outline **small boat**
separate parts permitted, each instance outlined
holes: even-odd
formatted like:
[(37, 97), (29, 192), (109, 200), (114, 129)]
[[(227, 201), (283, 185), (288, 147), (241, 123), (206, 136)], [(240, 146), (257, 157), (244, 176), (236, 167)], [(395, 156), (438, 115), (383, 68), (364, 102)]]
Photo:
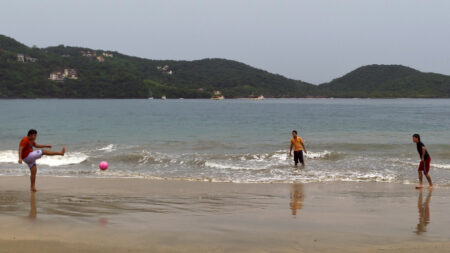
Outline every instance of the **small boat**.
[(252, 96), (254, 95), (250, 96), (250, 99), (253, 100), (264, 100), (264, 96), (263, 95), (257, 96)]
[(210, 98), (213, 100), (223, 100), (224, 98), (224, 97), (221, 93), (220, 91), (214, 91), (214, 95)]
[(164, 94), (161, 98), (162, 100), (166, 100), (167, 99), (165, 95)]
[(216, 96), (216, 95), (210, 98), (213, 100), (224, 100), (224, 96), (222, 95)]

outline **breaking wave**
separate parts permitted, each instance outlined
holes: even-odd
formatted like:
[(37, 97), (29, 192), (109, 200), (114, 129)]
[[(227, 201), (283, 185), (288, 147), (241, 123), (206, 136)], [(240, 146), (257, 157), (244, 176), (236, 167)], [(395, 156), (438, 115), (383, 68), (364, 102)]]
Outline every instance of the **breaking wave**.
[[(45, 165), (52, 167), (68, 165), (80, 164), (88, 159), (88, 157), (86, 154), (79, 152), (68, 152), (63, 156), (44, 156), (39, 160), (38, 164)], [(11, 150), (0, 151), (0, 163), (18, 163), (18, 156), (17, 151)]]
[[(294, 168), (292, 158), (287, 150), (280, 150), (271, 152), (226, 154), (222, 153), (171, 153), (150, 151), (141, 146), (120, 146), (112, 144), (90, 148), (85, 152), (67, 152), (64, 157), (56, 156), (44, 156), (38, 162), (40, 175), (78, 177), (105, 177), (128, 178), (165, 179), (177, 180), (223, 182), (248, 183), (278, 183), (301, 182), (332, 182), (336, 181), (351, 182), (384, 182), (409, 183), (416, 180), (417, 174), (415, 169), (418, 163), (415, 159), (407, 157), (399, 158), (387, 158), (369, 154), (355, 155), (327, 150), (317, 151), (310, 151), (305, 155), (307, 167)], [(0, 154), (0, 175), (25, 175), (29, 172), (26, 167), (17, 164), (17, 150), (2, 150)], [(438, 163), (432, 163), (432, 167), (437, 169), (432, 173), (450, 171), (450, 165), (443, 161)], [(110, 168), (106, 171), (100, 171), (97, 165), (102, 159), (109, 162)], [(60, 167), (56, 171), (53, 167)]]

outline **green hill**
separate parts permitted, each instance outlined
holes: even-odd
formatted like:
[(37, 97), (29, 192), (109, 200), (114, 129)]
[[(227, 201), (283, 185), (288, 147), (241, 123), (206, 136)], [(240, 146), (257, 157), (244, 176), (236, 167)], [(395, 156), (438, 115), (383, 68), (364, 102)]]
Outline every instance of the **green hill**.
[[(450, 76), (423, 72), (399, 65), (369, 65), (357, 69), (328, 83), (316, 85), (290, 79), (234, 61), (223, 59), (207, 59), (192, 61), (153, 60), (128, 56), (115, 52), (76, 47), (60, 46), (44, 48), (29, 47), (0, 34), (0, 97), (8, 98), (145, 98), (152, 94), (155, 98), (165, 95), (169, 98), (210, 98), (216, 90), (221, 91), (224, 96), (229, 98), (248, 97), (252, 95), (263, 95), (267, 97), (305, 97), (309, 96), (336, 97), (450, 97)], [(57, 80), (48, 80), (53, 71)]]
[[(293, 80), (234, 61), (222, 59), (206, 59), (195, 61), (173, 61), (151, 60), (128, 56), (115, 52), (74, 47), (61, 46), (44, 48), (29, 48), (6, 36), (0, 36), (0, 97), (51, 97), (74, 98), (148, 98), (150, 91), (155, 98), (165, 95), (169, 98), (210, 98), (215, 90), (220, 90), (225, 97), (247, 97), (251, 95), (263, 95), (267, 97), (303, 97), (308, 95), (308, 91), (316, 89), (316, 86), (299, 81)], [(62, 72), (66, 69), (76, 69), (78, 80), (66, 79), (62, 81), (55, 81), (49, 80), (50, 73), (56, 71)], [(36, 62), (18, 62), (18, 54), (30, 57), (37, 58)], [(113, 55), (111, 57), (105, 56), (104, 53)]]
[(380, 98), (403, 97), (410, 97), (414, 98), (425, 97), (450, 97), (450, 76), (431, 73), (424, 73), (411, 68), (399, 65), (367, 65), (359, 68), (345, 75), (330, 82), (318, 86), (319, 90), (318, 93), (325, 96), (342, 97), (363, 97)]

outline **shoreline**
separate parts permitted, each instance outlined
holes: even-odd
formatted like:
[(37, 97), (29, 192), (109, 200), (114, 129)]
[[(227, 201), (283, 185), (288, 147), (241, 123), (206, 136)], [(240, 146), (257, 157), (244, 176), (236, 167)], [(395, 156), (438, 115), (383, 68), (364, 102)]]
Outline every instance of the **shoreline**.
[[(264, 100), (291, 99), (319, 100), (327, 99), (346, 100), (358, 99), (365, 100), (394, 100), (398, 99), (425, 100), (436, 100), (440, 99), (445, 100), (450, 99), (450, 97), (311, 97), (288, 97), (284, 98), (278, 97), (265, 97)], [(56, 97), (52, 97), (22, 98), (1, 98), (0, 96), (0, 100), (53, 100), (159, 100), (163, 101), (170, 100), (213, 100), (210, 98), (181, 98), (183, 97), (175, 98), (168, 98), (164, 99), (158, 98), (151, 99), (147, 98), (70, 98)], [(260, 101), (264, 101), (262, 100), (252, 100), (252, 98), (240, 97), (234, 98), (226, 98), (223, 100), (239, 100)], [(217, 101), (216, 99), (212, 101)]]
[(280, 183), (272, 184), (247, 184), (175, 181), (167, 180), (95, 178), (37, 177), (37, 187), (40, 191), (35, 194), (28, 192), (29, 176), (10, 177), (0, 176), (0, 222), (5, 225), (0, 228), (0, 247), (8, 252), (25, 252), (37, 244), (43, 252), (75, 252), (79, 251), (96, 252), (169, 252), (173, 251), (190, 252), (263, 252), (380, 252), (418, 252), (426, 249), (430, 252), (441, 252), (450, 246), (450, 232), (446, 226), (450, 221), (448, 214), (450, 189), (437, 188), (432, 191), (424, 190), (414, 190), (412, 185), (344, 182), (293, 184)]
[[(242, 185), (285, 185), (300, 184), (304, 185), (317, 184), (366, 184), (370, 185), (373, 184), (381, 184), (403, 186), (408, 186), (414, 190), (418, 182), (406, 180), (402, 182), (398, 181), (366, 181), (362, 180), (358, 181), (346, 180), (326, 181), (328, 180), (320, 181), (304, 181), (300, 180), (294, 181), (220, 181), (212, 179), (202, 179), (180, 178), (174, 178), (151, 176), (130, 177), (124, 176), (81, 176), (55, 175), (47, 175), (39, 176), (38, 174), (37, 178), (45, 178), (53, 180), (59, 179), (90, 180), (135, 180), (147, 182), (165, 182), (172, 183), (176, 182), (195, 183), (221, 184)], [(15, 179), (24, 177), (29, 178), (29, 175), (0, 175), (0, 183), (2, 178), (8, 178)], [(433, 189), (450, 189), (450, 184), (433, 184)], [(424, 181), (422, 190), (428, 190), (428, 182)]]

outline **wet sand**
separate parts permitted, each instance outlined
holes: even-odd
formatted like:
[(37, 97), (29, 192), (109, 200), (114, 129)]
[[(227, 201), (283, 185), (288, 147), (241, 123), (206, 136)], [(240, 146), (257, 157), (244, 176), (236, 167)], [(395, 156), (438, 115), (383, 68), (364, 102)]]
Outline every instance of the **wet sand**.
[(28, 192), (28, 177), (0, 177), (0, 252), (423, 252), (450, 252), (450, 193), (449, 188), (437, 188), (433, 190), (415, 190), (413, 185), (406, 185), (382, 183), (325, 183), (297, 184), (246, 184), (170, 181), (158, 181), (135, 179), (106, 179), (38, 177), (37, 186), (40, 191), (35, 194)]

